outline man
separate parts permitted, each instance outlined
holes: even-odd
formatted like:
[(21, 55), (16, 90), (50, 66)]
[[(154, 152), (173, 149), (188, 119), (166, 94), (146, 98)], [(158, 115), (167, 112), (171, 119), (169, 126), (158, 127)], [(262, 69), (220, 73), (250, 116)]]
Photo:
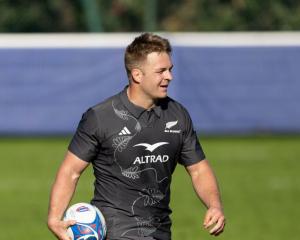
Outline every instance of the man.
[(190, 175), (194, 189), (207, 208), (207, 212), (204, 219), (204, 227), (208, 229), (211, 234), (217, 236), (224, 230), (225, 221), (216, 180), (199, 143), (188, 112), (178, 103), (167, 96), (167, 90), (172, 78), (171, 46), (167, 40), (153, 34), (145, 33), (136, 38), (127, 48), (125, 54), (125, 64), (130, 84), (122, 92), (91, 108), (83, 115), (76, 132), (69, 146), (69, 150), (59, 170), (51, 191), (48, 220), (48, 226), (58, 239), (67, 240), (66, 228), (74, 223), (74, 221), (61, 221), (62, 217), (74, 193), (78, 179), (89, 163), (93, 164), (95, 179), (95, 189), (92, 204), (98, 207), (102, 212), (106, 220), (108, 229), (107, 240), (134, 239), (152, 239), (166, 240), (171, 239), (170, 227), (171, 223), (169, 216), (171, 212), (169, 208), (171, 177), (177, 163), (184, 165)]

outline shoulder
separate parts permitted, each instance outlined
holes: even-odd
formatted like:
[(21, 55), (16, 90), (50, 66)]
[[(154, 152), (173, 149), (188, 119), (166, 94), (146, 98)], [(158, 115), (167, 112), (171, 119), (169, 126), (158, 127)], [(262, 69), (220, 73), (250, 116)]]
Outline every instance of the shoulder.
[(117, 105), (120, 100), (119, 95), (120, 93), (117, 94), (108, 98), (103, 101), (98, 103), (93, 106), (89, 107), (82, 115), (82, 117), (80, 123), (88, 126), (91, 128), (99, 130), (100, 126), (104, 126), (105, 124), (109, 124), (111, 117), (112, 119), (113, 113), (113, 107), (112, 107), (115, 101)]
[(115, 95), (114, 95), (95, 105), (91, 107), (86, 111), (89, 112), (93, 112), (94, 115), (100, 118), (103, 116), (109, 116), (109, 115), (112, 111), (114, 105), (118, 105), (120, 101), (120, 93), (119, 93)]
[(117, 105), (119, 101), (120, 102), (119, 94), (115, 94), (117, 95), (112, 96), (97, 104), (87, 109), (83, 114), (79, 124), (79, 128), (88, 130), (88, 132), (94, 132), (96, 133), (98, 137), (102, 138), (104, 136), (103, 134), (105, 129), (109, 129), (109, 126), (113, 124), (112, 123), (114, 118), (114, 112), (113, 107), (114, 101)]
[(162, 100), (161, 105), (162, 110), (170, 113), (174, 113), (179, 116), (188, 117), (189, 117), (189, 114), (187, 109), (180, 103), (172, 98), (168, 97), (166, 97), (166, 98)]
[(111, 107), (112, 107), (113, 102), (119, 101), (119, 97), (120, 93), (117, 94), (112, 96), (97, 104), (91, 107), (91, 109), (92, 109), (96, 112), (100, 112), (105, 110)]

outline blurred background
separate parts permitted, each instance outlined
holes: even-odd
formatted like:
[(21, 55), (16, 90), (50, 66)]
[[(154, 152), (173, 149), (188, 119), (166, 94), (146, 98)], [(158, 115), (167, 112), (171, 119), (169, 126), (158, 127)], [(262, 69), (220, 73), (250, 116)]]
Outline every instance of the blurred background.
[(24, 32), (96, 32), (129, 32), (152, 31), (257, 31), (282, 31), (299, 30), (300, 18), (299, 10), (300, 12), (299, 1), (295, 0), (275, 0), (271, 1), (247, 0), (169, 0), (162, 1), (154, 0), (149, 1), (143, 0), (114, 0), (110, 1), (104, 0), (79, 0), (73, 1), (69, 0), (35, 1), (31, 0), (27, 1), (9, 1), (1, 0), (0, 5), (1, 11), (0, 32), (7, 32), (15, 33)]
[[(147, 31), (158, 33), (169, 39), (173, 47), (174, 79), (170, 88), (170, 96), (183, 103), (189, 111), (206, 154), (218, 176), (228, 223), (225, 232), (218, 238), (227, 240), (252, 239), (272, 240), (287, 239), (298, 239), (299, 231), (295, 226), (300, 216), (298, 205), (300, 198), (299, 162), (300, 148), (300, 0), (284, 0), (263, 1), (255, 0), (117, 0), (31, 1), (0, 1), (0, 206), (0, 224), (3, 237), (11, 239), (54, 239), (46, 225), (49, 192), (57, 170), (83, 112), (89, 107), (122, 90), (127, 83), (123, 61), (124, 49), (139, 33)], [(173, 239), (213, 239), (201, 226), (205, 210), (195, 195), (183, 166), (178, 166), (174, 174), (171, 199), (173, 227)], [(89, 167), (82, 177), (72, 202), (89, 202), (93, 194), (93, 180), (92, 171)]]

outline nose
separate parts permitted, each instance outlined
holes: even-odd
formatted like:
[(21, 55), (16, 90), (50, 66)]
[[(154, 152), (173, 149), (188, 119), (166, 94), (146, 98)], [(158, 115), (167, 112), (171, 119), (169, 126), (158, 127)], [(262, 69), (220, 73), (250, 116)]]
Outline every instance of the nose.
[(172, 72), (170, 70), (166, 70), (165, 73), (165, 79), (169, 81), (171, 81), (173, 78)]

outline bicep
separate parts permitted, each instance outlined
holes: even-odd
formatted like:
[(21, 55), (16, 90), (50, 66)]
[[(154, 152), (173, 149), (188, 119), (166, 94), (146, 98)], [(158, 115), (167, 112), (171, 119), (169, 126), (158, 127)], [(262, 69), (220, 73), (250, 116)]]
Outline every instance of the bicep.
[(73, 178), (77, 179), (86, 168), (89, 164), (89, 163), (81, 159), (71, 152), (69, 151), (67, 151), (66, 155), (62, 163), (58, 172), (58, 176), (61, 175), (69, 176)]
[(201, 161), (186, 167), (186, 169), (189, 174), (192, 178), (196, 177), (200, 177), (204, 174), (209, 173), (207, 172), (212, 172), (211, 168), (207, 160), (205, 159), (204, 159)]
[(216, 178), (212, 168), (211, 167), (208, 161), (208, 160), (205, 159), (197, 163), (186, 167), (186, 169), (191, 177), (194, 187), (205, 186), (210, 186), (216, 185)]

